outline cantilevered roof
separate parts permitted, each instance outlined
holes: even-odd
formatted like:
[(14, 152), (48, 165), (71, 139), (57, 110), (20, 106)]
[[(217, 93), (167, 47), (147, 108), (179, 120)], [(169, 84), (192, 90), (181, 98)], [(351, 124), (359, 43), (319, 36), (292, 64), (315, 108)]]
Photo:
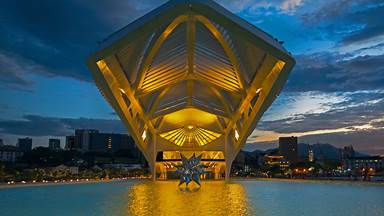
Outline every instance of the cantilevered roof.
[(295, 62), (293, 58), (276, 39), (233, 14), (212, 0), (172, 0), (149, 13), (111, 35), (100, 44), (100, 49), (89, 58), (88, 63), (99, 89), (121, 118), (143, 151), (146, 151), (145, 143), (156, 139), (159, 144), (156, 150), (212, 148), (216, 150), (224, 150), (223, 140), (228, 136), (232, 136), (234, 148), (239, 149), (256, 126), (257, 122), (282, 89)]
[(267, 42), (271, 45), (287, 53), (283, 46), (274, 38), (272, 36), (229, 11), (219, 4), (212, 0), (171, 0), (138, 19), (126, 26), (115, 32), (109, 36), (101, 42), (101, 48), (106, 48), (111, 45), (125, 37), (129, 34), (136, 31), (140, 31), (143, 26), (157, 20), (158, 22), (162, 22), (161, 18), (167, 14), (171, 15), (177, 11), (180, 13), (193, 9), (200, 10), (199, 12), (206, 13), (215, 13), (216, 18), (222, 16), (227, 18), (234, 24), (255, 35), (261, 39)]

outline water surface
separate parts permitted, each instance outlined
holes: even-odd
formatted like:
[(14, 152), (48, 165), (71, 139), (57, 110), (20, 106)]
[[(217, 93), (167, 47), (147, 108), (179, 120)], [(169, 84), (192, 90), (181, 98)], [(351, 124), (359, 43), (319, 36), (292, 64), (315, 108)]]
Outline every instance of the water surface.
[(246, 215), (269, 216), (298, 216), (302, 215), (319, 216), (325, 215), (330, 216), (361, 216), (384, 216), (384, 187), (380, 185), (355, 183), (323, 182), (255, 181), (236, 181), (227, 184), (221, 181), (205, 181), (200, 189), (193, 188), (190, 190), (177, 188), (178, 181), (156, 181), (133, 181), (120, 182), (61, 185), (40, 186), (0, 189), (0, 215), (4, 216), (19, 215), (87, 215), (158, 215), (177, 216), (200, 215)]

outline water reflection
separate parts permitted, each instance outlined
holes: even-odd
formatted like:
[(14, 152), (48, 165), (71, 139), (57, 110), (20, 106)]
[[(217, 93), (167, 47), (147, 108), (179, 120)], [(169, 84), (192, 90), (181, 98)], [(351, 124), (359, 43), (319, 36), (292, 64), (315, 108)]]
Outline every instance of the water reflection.
[(174, 181), (160, 181), (156, 182), (147, 182), (140, 184), (134, 185), (131, 189), (127, 198), (127, 210), (128, 215), (135, 215), (139, 216), (144, 215), (164, 215), (171, 216), (175, 215), (179, 216), (184, 215), (253, 215), (249, 205), (244, 187), (240, 184), (232, 183), (227, 184), (222, 181), (204, 181), (200, 189), (194, 188), (188, 190), (177, 188), (178, 182)]

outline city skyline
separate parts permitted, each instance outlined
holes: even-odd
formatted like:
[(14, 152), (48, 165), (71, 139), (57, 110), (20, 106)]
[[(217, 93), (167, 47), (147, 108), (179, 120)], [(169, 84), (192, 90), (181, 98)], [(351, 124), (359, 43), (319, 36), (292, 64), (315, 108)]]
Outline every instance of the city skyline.
[[(352, 145), (359, 151), (375, 154), (384, 154), (382, 139), (384, 135), (384, 84), (384, 69), (381, 63), (384, 59), (384, 27), (380, 19), (383, 15), (384, 5), (379, 1), (358, 0), (354, 1), (328, 1), (315, 5), (308, 1), (296, 0), (274, 1), (225, 1), (217, 1), (236, 14), (285, 42), (284, 46), (291, 51), (297, 60), (297, 66), (292, 72), (286, 87), (248, 140), (248, 148), (269, 148), (276, 144), (279, 136), (300, 136), (303, 142), (317, 143), (330, 143), (339, 147)], [(107, 37), (104, 32), (113, 32), (165, 2), (148, 0), (140, 2), (101, 1), (98, 5), (85, 1), (79, 2), (74, 0), (66, 3), (52, 3), (48, 1), (38, 5), (29, 2), (17, 1), (5, 3), (0, 16), (4, 21), (0, 29), (3, 36), (0, 45), (0, 63), (4, 66), (0, 69), (1, 79), (0, 96), (2, 100), (0, 104), (0, 137), (8, 144), (14, 144), (16, 138), (28, 136), (38, 140), (48, 140), (48, 137), (62, 137), (69, 134), (74, 128), (92, 128), (107, 132), (126, 133), (126, 130), (101, 96), (94, 84), (84, 62), (88, 55), (97, 48), (97, 42)], [(70, 10), (72, 17), (66, 16)]]

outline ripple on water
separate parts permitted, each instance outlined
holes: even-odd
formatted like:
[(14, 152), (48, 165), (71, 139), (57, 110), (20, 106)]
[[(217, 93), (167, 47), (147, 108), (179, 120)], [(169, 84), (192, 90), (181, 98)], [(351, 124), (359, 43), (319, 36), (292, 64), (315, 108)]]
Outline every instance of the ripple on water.
[(217, 181), (203, 182), (201, 189), (193, 188), (189, 190), (177, 187), (177, 182), (168, 181), (166, 182), (159, 181), (157, 182), (147, 182), (140, 184), (134, 185), (129, 192), (127, 196), (127, 210), (130, 215), (159, 215), (176, 216), (187, 215), (253, 215), (251, 209), (247, 207), (249, 206), (245, 190), (241, 184), (226, 184), (221, 181)]
[(67, 216), (118, 216), (165, 215), (169, 216), (224, 215), (289, 216), (374, 216), (384, 216), (384, 186), (380, 184), (370, 184), (339, 182), (309, 181), (257, 181), (253, 180), (243, 181), (237, 181), (227, 184), (222, 181), (203, 181), (200, 189), (194, 188), (189, 191), (184, 189), (178, 189), (178, 181), (157, 181), (159, 182), (130, 180), (122, 182), (104, 182), (88, 184), (58, 185), (11, 188), (0, 189), (0, 216), (37, 216), (44, 215)]

